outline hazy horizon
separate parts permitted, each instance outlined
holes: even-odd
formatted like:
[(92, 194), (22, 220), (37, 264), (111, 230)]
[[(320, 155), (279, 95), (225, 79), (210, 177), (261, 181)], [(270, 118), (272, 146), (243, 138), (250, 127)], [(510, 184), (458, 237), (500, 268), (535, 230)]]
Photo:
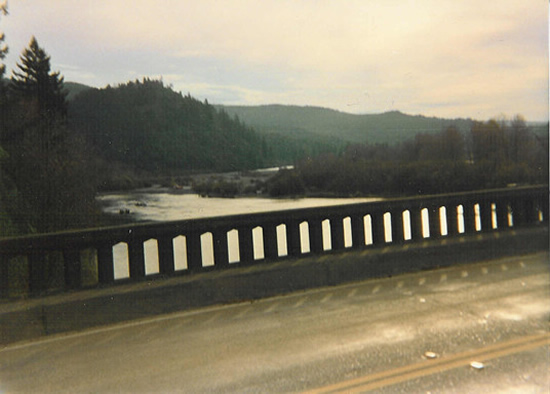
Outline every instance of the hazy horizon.
[(8, 78), (33, 35), (51, 57), (52, 69), (61, 72), (65, 80), (100, 88), (146, 77), (159, 78), (178, 91), (215, 104), (252, 106), (273, 104), (318, 107), (354, 114), (378, 114), (394, 111), (425, 117), (487, 119), (520, 115), (533, 122), (548, 122), (548, 3), (544, 1), (519, 2), (515, 0), (497, 1), (374, 0), (370, 1), (346, 0), (335, 2), (230, 0), (222, 3), (214, 1), (166, 1), (153, 6), (150, 2), (119, 0), (84, 3), (72, 0), (44, 1), (10, 0), (8, 14), (0, 19), (0, 30), (5, 33), (10, 52), (5, 60)]

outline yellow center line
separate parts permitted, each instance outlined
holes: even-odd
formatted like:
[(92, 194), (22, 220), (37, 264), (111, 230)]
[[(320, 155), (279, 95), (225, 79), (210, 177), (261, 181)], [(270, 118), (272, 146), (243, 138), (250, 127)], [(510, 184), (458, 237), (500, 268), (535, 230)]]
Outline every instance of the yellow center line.
[(350, 393), (367, 391), (407, 381), (412, 379), (445, 371), (469, 364), (473, 361), (484, 361), (533, 349), (550, 344), (550, 333), (545, 333), (516, 339), (505, 342), (487, 346), (480, 349), (475, 349), (450, 356), (434, 360), (429, 360), (373, 374), (323, 387), (306, 392), (309, 393), (334, 393), (343, 392)]

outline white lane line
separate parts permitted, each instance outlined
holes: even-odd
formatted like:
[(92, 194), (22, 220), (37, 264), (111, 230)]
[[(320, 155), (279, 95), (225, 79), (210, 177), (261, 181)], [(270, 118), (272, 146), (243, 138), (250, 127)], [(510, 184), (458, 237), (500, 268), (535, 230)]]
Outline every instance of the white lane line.
[(446, 282), (448, 278), (447, 274), (442, 274), (440, 277), (440, 278), (439, 282), (441, 283)]
[(378, 285), (374, 287), (372, 291), (372, 294), (374, 294), (378, 293), (381, 287), (382, 286)]
[(501, 267), (502, 271), (508, 271), (508, 266), (506, 264), (502, 264)]
[(487, 275), (489, 271), (490, 270), (486, 267), (483, 267), (482, 266), (481, 271), (483, 275)]
[(461, 272), (461, 277), (464, 278), (468, 277), (469, 274), (468, 271), (465, 270)]
[(425, 284), (426, 282), (426, 278), (422, 277), (424, 278), (420, 278), (418, 284), (419, 285), (421, 286)]

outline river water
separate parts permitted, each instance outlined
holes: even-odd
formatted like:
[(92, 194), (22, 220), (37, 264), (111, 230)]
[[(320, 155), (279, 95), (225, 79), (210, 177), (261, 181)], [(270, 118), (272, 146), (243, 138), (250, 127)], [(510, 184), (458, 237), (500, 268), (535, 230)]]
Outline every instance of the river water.
[(142, 189), (129, 192), (104, 194), (97, 197), (106, 213), (116, 214), (128, 210), (131, 218), (137, 221), (164, 221), (211, 217), (250, 213), (285, 210), (291, 209), (339, 205), (380, 200), (376, 198), (310, 198), (288, 199), (277, 199), (258, 197), (221, 198), (205, 198), (195, 194), (183, 192), (176, 192), (161, 187)]
[[(104, 212), (119, 215), (125, 215), (136, 221), (166, 221), (213, 217), (240, 214), (274, 211), (280, 211), (301, 208), (330, 206), (375, 201), (380, 198), (318, 198), (276, 199), (260, 197), (218, 198), (204, 198), (187, 190), (177, 191), (165, 188), (155, 187), (127, 192), (101, 194), (98, 198)], [(128, 249), (126, 244), (120, 243), (113, 248), (116, 280), (129, 277), (128, 258)], [(155, 240), (151, 240), (144, 243), (146, 274), (153, 274), (158, 272), (158, 257), (157, 244)], [(185, 239), (174, 239), (175, 270), (187, 268), (186, 248)], [(239, 262), (238, 235), (231, 231), (228, 235), (229, 256), (230, 262)], [(206, 237), (203, 241), (202, 257), (204, 266), (213, 265), (213, 253), (210, 240)], [(263, 258), (263, 240), (261, 234), (253, 233), (255, 258), (259, 259)], [(286, 243), (285, 230), (277, 227), (279, 252), (281, 256), (286, 254)], [(309, 235), (306, 228), (301, 228), (302, 246), (303, 251), (307, 252), (309, 248)], [(330, 249), (330, 238), (328, 224), (324, 223), (323, 235), (325, 248)], [(350, 239), (350, 229), (345, 229), (346, 239)]]

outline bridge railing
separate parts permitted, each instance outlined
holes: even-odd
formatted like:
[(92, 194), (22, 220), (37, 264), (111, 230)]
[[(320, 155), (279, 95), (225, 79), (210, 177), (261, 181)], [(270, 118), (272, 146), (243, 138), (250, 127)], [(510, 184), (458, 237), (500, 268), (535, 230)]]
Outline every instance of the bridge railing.
[(523, 187), (383, 200), (373, 202), (272, 212), (145, 224), (141, 224), (0, 239), (0, 289), (2, 298), (26, 295), (38, 295), (50, 292), (104, 285), (156, 277), (170, 276), (279, 260), (285, 258), (394, 245), (399, 245), (444, 237), (454, 237), (482, 232), (506, 231), (527, 226), (548, 225), (548, 186), (535, 187)]

